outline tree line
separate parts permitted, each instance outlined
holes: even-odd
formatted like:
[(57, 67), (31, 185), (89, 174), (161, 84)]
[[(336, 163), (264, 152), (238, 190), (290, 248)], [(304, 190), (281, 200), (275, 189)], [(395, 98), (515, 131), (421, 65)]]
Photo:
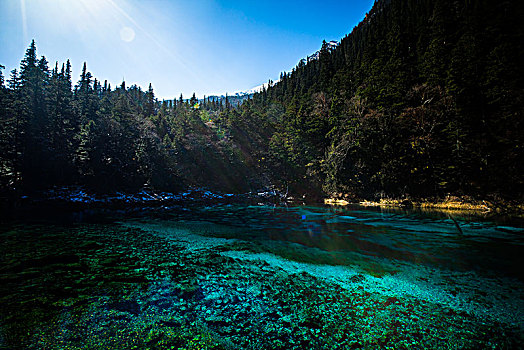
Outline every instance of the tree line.
[(94, 78), (84, 63), (80, 79), (73, 86), (70, 61), (50, 69), (45, 56), (38, 57), (34, 39), (26, 51), (19, 69), (14, 69), (6, 80), (0, 68), (0, 188), (2, 192), (39, 190), (57, 186), (83, 185), (99, 191), (134, 190), (147, 186), (164, 190), (176, 190), (192, 185), (214, 185), (232, 188), (246, 186), (249, 174), (239, 168), (231, 179), (221, 174), (213, 176), (214, 171), (227, 172), (227, 165), (240, 168), (243, 163), (228, 136), (222, 116), (233, 107), (229, 99), (205, 98), (199, 101), (195, 96), (159, 102), (155, 97), (152, 86), (146, 91), (135, 85), (127, 87), (125, 81), (115, 88)]
[(278, 82), (269, 81), (268, 87), (238, 105), (225, 98), (183, 99), (157, 102), (151, 84), (147, 92), (136, 86), (126, 87), (125, 82), (115, 88), (94, 78), (84, 65), (80, 79), (73, 87), (70, 62), (49, 69), (45, 57), (38, 58), (34, 41), (28, 48), (19, 70), (13, 70), (7, 81), (1, 74), (0, 181), (3, 190), (18, 188), (46, 188), (56, 185), (82, 184), (103, 190), (139, 188), (148, 185), (156, 188), (176, 190), (190, 185), (213, 187), (227, 191), (245, 191), (271, 185), (290, 192), (316, 194), (342, 193), (361, 198), (392, 196), (431, 197), (449, 194), (522, 198), (524, 186), (524, 117), (524, 27), (519, 24), (524, 12), (522, 2), (486, 0), (459, 1), (447, 0), (378, 0), (363, 20), (334, 48), (324, 42), (317, 59), (302, 60), (292, 71), (282, 73)]

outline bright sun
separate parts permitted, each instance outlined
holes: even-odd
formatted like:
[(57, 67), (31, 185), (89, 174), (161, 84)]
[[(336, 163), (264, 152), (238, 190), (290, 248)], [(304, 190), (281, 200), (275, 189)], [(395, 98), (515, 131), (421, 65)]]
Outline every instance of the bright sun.
[(134, 40), (135, 36), (135, 32), (132, 28), (125, 26), (120, 30), (120, 37), (123, 41), (128, 42), (130, 42)]

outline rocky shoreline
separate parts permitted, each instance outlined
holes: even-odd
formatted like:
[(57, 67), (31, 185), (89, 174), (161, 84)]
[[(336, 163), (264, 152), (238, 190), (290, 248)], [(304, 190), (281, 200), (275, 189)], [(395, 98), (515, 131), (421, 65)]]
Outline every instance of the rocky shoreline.
[[(167, 207), (171, 205), (194, 203), (205, 203), (210, 205), (220, 203), (250, 203), (254, 204), (267, 203), (279, 204), (308, 202), (306, 194), (300, 201), (273, 188), (267, 188), (256, 191), (243, 193), (221, 193), (204, 188), (192, 187), (180, 192), (161, 192), (146, 188), (133, 192), (97, 193), (81, 187), (59, 187), (35, 193), (0, 198), (1, 208), (5, 211), (14, 208), (48, 205), (62, 207), (66, 210), (77, 210), (86, 208), (129, 209), (141, 207)], [(520, 201), (511, 201), (499, 199), (487, 199), (481, 200), (466, 196), (448, 196), (444, 198), (429, 198), (421, 199), (399, 198), (383, 198), (379, 200), (367, 200), (339, 193), (327, 198), (317, 198), (313, 203), (323, 203), (327, 205), (336, 206), (359, 205), (365, 207), (411, 208), (457, 212), (476, 212), (485, 216), (507, 215), (524, 218), (524, 203)]]
[(233, 203), (255, 204), (264, 203), (280, 204), (285, 200), (284, 196), (276, 190), (270, 188), (252, 192), (240, 193), (223, 193), (210, 190), (206, 188), (192, 187), (179, 192), (161, 192), (147, 188), (132, 192), (99, 193), (89, 190), (81, 186), (76, 187), (58, 187), (44, 191), (6, 196), (0, 198), (0, 221), (23, 217), (33, 217), (40, 214), (45, 215), (43, 211), (51, 215), (58, 213), (79, 213), (86, 210), (90, 211), (113, 212), (119, 211), (130, 214), (148, 210), (167, 209), (178, 206), (209, 205)]
[(375, 201), (360, 199), (349, 199), (342, 196), (337, 196), (330, 198), (324, 198), (324, 204), (338, 206), (344, 206), (352, 204), (358, 204), (367, 207), (386, 207), (409, 208), (432, 209), (452, 211), (467, 211), (476, 212), (489, 215), (495, 215), (506, 214), (520, 217), (524, 217), (524, 203), (516, 201), (492, 200), (477, 200), (470, 197), (465, 197), (449, 196), (444, 198), (411, 199), (405, 198), (401, 199), (385, 198)]

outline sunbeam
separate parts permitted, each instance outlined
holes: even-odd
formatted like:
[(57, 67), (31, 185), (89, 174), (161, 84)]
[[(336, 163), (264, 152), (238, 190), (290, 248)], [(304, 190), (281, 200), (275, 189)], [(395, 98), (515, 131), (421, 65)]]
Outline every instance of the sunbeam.
[(21, 12), (22, 26), (23, 35), (24, 41), (27, 41), (28, 39), (27, 23), (26, 6), (25, 0), (21, 0), (20, 3)]
[[(196, 80), (200, 83), (205, 83), (205, 79), (197, 72), (189, 67), (188, 63), (185, 61), (181, 55), (175, 53), (167, 48), (167, 46), (159, 42), (156, 37), (151, 34), (146, 30), (136, 21), (120, 6), (112, 0), (101, 0), (105, 1), (111, 5), (113, 9), (130, 22), (144, 35), (156, 45), (156, 47), (169, 57), (177, 62), (188, 73)], [(131, 36), (131, 32), (124, 26), (121, 30), (120, 34), (123, 41), (129, 42), (134, 39), (134, 34), (132, 39), (128, 41)]]

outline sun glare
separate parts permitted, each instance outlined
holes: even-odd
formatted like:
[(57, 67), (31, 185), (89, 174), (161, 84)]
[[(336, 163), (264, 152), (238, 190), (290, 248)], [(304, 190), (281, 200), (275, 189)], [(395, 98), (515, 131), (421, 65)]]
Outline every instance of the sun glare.
[(139, 33), (144, 31), (133, 17), (124, 8), (129, 5), (124, 1), (110, 0), (20, 0), (22, 29), (25, 41), (29, 40), (34, 37), (36, 32), (42, 33), (42, 28), (58, 33), (74, 31), (79, 39), (87, 43), (95, 41), (105, 41), (109, 42), (116, 39), (126, 43), (133, 42)]
[[(92, 14), (94, 15), (102, 13), (103, 11), (107, 11), (110, 3), (108, 0), (77, 0), (82, 6), (83, 7)], [(70, 0), (67, 2), (71, 2)]]
[[(152, 25), (154, 12), (144, 12), (143, 8), (147, 6), (142, 3), (125, 0), (18, 0), (20, 8), (20, 21), (24, 44), (34, 38), (39, 42), (50, 42), (56, 38), (55, 42), (60, 42), (61, 38), (74, 37), (74, 44), (89, 53), (103, 51), (127, 55), (128, 61), (147, 62), (152, 63), (158, 58), (174, 63), (195, 81), (202, 82), (206, 79), (196, 71), (183, 55), (183, 49), (176, 47), (176, 43), (166, 41), (161, 39), (158, 30), (158, 26)], [(84, 59), (94, 62), (92, 58), (84, 54)], [(161, 55), (151, 55), (152, 51), (162, 53)]]
[(125, 26), (120, 31), (120, 36), (122, 40), (126, 42), (130, 42), (134, 40), (135, 36), (135, 32), (132, 28)]
[(28, 34), (27, 28), (27, 24), (26, 5), (25, 0), (21, 0), (20, 5), (21, 10), (22, 28), (24, 38), (27, 38)]

